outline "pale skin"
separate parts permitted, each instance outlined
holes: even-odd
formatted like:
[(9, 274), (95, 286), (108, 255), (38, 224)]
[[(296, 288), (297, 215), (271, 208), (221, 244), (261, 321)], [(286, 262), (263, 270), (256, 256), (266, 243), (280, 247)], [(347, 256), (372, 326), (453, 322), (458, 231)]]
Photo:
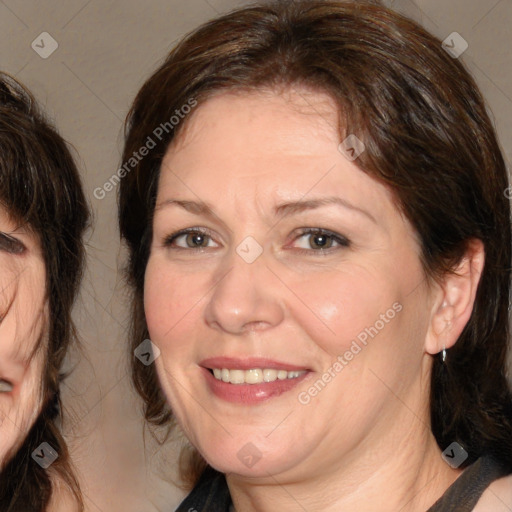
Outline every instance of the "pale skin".
[(45, 265), (37, 236), (24, 227), (17, 226), (2, 207), (0, 208), (0, 377), (13, 385), (12, 391), (0, 393), (0, 468), (4, 467), (7, 461), (22, 443), (40, 411), (42, 390), (41, 382), (44, 365), (44, 339), (42, 349), (36, 350), (38, 340), (44, 335), (46, 319), (48, 314), (45, 293)]
[[(9, 380), (14, 386), (12, 392), (0, 393), (0, 412), (2, 421), (0, 427), (0, 465), (2, 469), (22, 444), (40, 412), (42, 405), (42, 377), (45, 363), (46, 327), (49, 312), (46, 294), (46, 268), (38, 237), (30, 230), (14, 222), (4, 208), (0, 207), (0, 319), (0, 377)], [(50, 466), (49, 470), (54, 491), (47, 512), (70, 512), (78, 510), (76, 500), (66, 484), (53, 474)], [(37, 343), (43, 335), (41, 346), (37, 350)]]
[[(212, 466), (225, 473), (236, 510), (260, 512), (291, 509), (326, 512), (343, 510), (424, 511), (436, 501), (462, 472), (445, 464), (429, 426), (429, 386), (433, 356), (453, 346), (468, 321), (485, 258), (482, 243), (474, 240), (456, 271), (438, 282), (428, 282), (421, 265), (418, 239), (409, 221), (401, 215), (391, 192), (340, 153), (335, 103), (323, 93), (301, 90), (236, 94), (222, 93), (200, 105), (164, 158), (158, 189), (151, 250), (145, 277), (145, 311), (151, 338), (162, 352), (155, 365), (164, 391), (185, 434)], [(308, 376), (294, 389), (257, 405), (233, 404), (215, 396), (205, 382), (199, 363), (207, 358), (222, 356), (241, 358), (264, 357), (308, 368)], [(349, 347), (357, 335), (372, 325), (396, 302), (403, 308), (306, 406), (297, 401), (298, 393), (308, 390)], [(346, 205), (331, 204), (275, 217), (275, 207), (281, 203), (336, 197)], [(348, 246), (330, 238), (326, 249), (318, 249), (302, 228), (323, 228), (349, 241)], [(250, 235), (264, 252), (250, 265), (235, 250)], [(249, 468), (236, 455), (248, 442), (255, 446), (262, 458)], [(206, 229), (200, 249), (186, 235), (168, 241), (180, 229)], [(214, 214), (182, 207), (173, 200), (208, 204)]]

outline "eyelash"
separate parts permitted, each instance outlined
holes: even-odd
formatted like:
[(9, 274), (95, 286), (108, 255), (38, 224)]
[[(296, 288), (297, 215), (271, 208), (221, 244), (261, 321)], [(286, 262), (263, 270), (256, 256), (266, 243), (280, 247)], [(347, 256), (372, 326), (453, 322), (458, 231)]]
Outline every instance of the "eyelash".
[[(208, 248), (206, 247), (186, 247), (188, 248), (172, 246), (172, 243), (181, 236), (191, 234), (198, 234), (207, 236), (211, 238), (209, 231), (203, 228), (189, 228), (181, 230), (170, 235), (165, 238), (163, 245), (173, 250), (200, 251)], [(318, 235), (330, 237), (334, 241), (339, 244), (338, 249), (342, 247), (347, 248), (351, 245), (350, 241), (345, 237), (329, 230), (318, 228), (303, 228), (294, 240), (296, 240), (306, 235)], [(337, 249), (337, 247), (330, 247), (326, 249), (298, 249), (302, 253), (317, 253), (324, 255)]]
[(26, 250), (25, 246), (22, 242), (15, 238), (9, 235), (0, 232), (0, 250), (3, 250), (11, 254), (21, 254)]

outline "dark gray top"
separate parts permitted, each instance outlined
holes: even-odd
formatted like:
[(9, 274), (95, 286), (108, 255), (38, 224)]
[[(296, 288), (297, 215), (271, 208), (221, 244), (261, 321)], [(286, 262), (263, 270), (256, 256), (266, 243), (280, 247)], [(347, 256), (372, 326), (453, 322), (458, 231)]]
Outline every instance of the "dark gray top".
[[(499, 462), (491, 456), (486, 455), (480, 458), (465, 470), (440, 498), (427, 512), (468, 512), (472, 511), (486, 488), (494, 481), (511, 473), (512, 469), (510, 465), (506, 465)], [(203, 473), (195, 487), (180, 505), (175, 512), (229, 512), (232, 502), (224, 475), (209, 467)]]
[(459, 477), (445, 492), (441, 497), (427, 512), (446, 512), (451, 511), (464, 512), (468, 512), (473, 510), (484, 491), (492, 482), (510, 473), (510, 467), (500, 463), (491, 456), (483, 456), (466, 469)]

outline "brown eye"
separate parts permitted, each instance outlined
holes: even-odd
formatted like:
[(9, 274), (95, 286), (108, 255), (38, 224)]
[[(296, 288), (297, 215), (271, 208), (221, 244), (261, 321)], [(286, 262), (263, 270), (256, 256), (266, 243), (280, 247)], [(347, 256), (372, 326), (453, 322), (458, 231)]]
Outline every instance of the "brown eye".
[(189, 233), (186, 237), (186, 240), (188, 247), (204, 247), (205, 241), (207, 241), (207, 235), (197, 232), (191, 232), (193, 233)]
[(301, 234), (296, 239), (304, 239), (305, 246), (301, 247), (301, 250), (307, 250), (310, 252), (314, 252), (321, 253), (330, 249), (348, 248), (350, 245), (350, 241), (344, 236), (328, 230), (317, 228), (308, 228), (302, 230)]
[(13, 388), (13, 384), (10, 382), (4, 379), (0, 379), (0, 393), (6, 393), (11, 392)]
[(310, 244), (313, 249), (317, 249), (318, 248), (323, 249), (331, 247), (333, 241), (331, 236), (321, 233), (316, 234), (311, 234), (310, 240)]
[(5, 233), (0, 233), (0, 250), (7, 252), (11, 254), (21, 254), (26, 250), (25, 246), (22, 242), (15, 238)]
[(170, 248), (179, 250), (181, 249), (190, 250), (208, 248), (208, 243), (213, 240), (209, 234), (205, 230), (197, 228), (189, 229), (182, 230), (167, 237), (164, 241), (164, 245)]

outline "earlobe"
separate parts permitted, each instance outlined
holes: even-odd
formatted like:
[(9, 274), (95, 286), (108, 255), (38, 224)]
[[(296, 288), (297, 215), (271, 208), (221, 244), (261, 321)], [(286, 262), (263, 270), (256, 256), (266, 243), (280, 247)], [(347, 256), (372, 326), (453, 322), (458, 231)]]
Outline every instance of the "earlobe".
[(463, 258), (453, 271), (445, 274), (437, 290), (436, 299), (432, 313), (431, 324), (426, 338), (425, 349), (430, 354), (436, 354), (452, 347), (456, 342), (470, 318), (475, 301), (476, 293), (484, 265), (485, 258), (483, 242), (475, 239), (468, 244), (468, 248)]

